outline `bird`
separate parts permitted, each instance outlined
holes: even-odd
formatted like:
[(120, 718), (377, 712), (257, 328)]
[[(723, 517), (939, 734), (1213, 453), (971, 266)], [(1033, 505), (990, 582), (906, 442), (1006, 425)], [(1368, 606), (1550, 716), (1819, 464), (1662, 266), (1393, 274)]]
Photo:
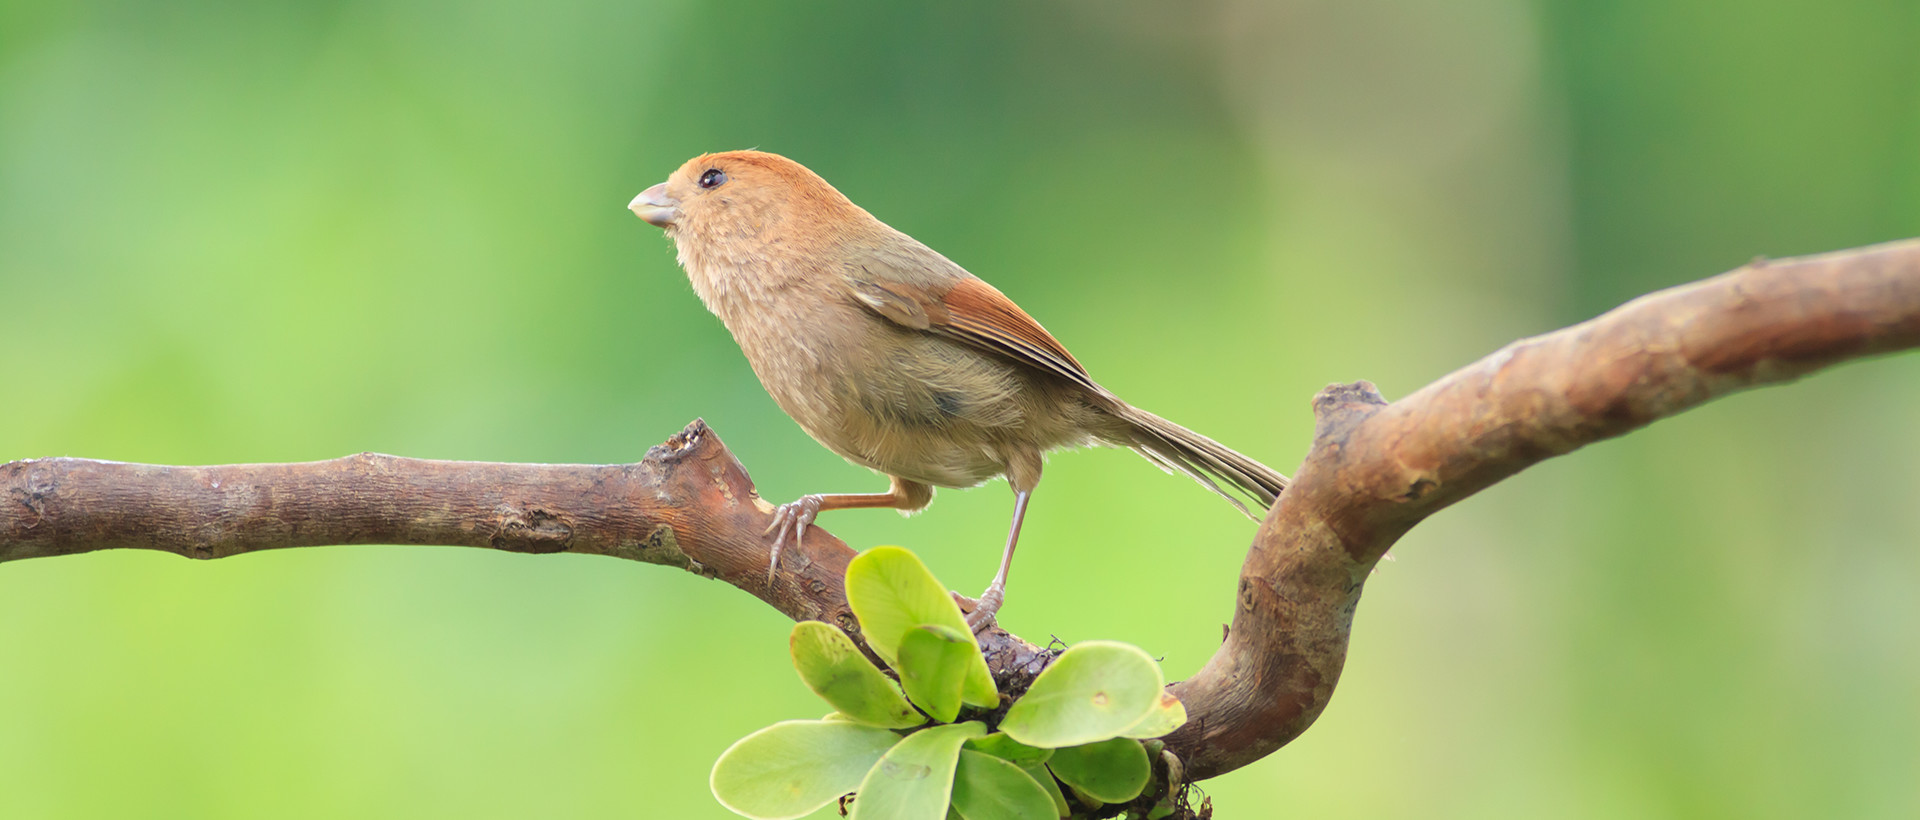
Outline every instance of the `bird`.
[(727, 327), (770, 397), (814, 439), (849, 461), (890, 477), (885, 493), (807, 494), (774, 510), (768, 581), (772, 584), (784, 548), (795, 546), (819, 512), (854, 508), (892, 508), (910, 515), (929, 506), (936, 488), (968, 488), (1004, 475), (1016, 496), (999, 570), (965, 617), (975, 632), (991, 626), (1005, 601), (1008, 574), (1027, 509), (1048, 451), (1096, 444), (1132, 449), (1164, 469), (1188, 476), (1253, 517), (1235, 490), (1264, 510), (1286, 489), (1288, 478), (1247, 456), (1124, 401), (1097, 383), (1066, 347), (1002, 292), (924, 244), (880, 221), (798, 161), (753, 149), (698, 155), (629, 202), (631, 212), (667, 234), (697, 296)]

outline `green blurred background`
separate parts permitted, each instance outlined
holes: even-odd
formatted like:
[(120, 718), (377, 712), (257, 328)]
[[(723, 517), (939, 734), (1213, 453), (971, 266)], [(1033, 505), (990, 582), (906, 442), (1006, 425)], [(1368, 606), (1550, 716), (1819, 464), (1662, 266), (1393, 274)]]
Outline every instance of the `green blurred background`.
[[(184, 464), (324, 459), (363, 450), (455, 460), (631, 461), (697, 416), (714, 424), (771, 498), (884, 486), (811, 442), (766, 398), (727, 334), (692, 295), (665, 239), (623, 205), (696, 152), (754, 146), (798, 157), (873, 212), (998, 284), (1123, 396), (1291, 471), (1309, 444), (1309, 398), (1326, 383), (1368, 378), (1396, 398), (1512, 340), (1590, 317), (1640, 293), (1772, 257), (1920, 235), (1920, 8), (1910, 0), (1759, 4), (1729, 0), (894, 4), (628, 2), (420, 3), (0, 2), (0, 296), (6, 349), (0, 459), (59, 455)], [(1416, 529), (1372, 579), (1340, 694), (1313, 731), (1255, 766), (1203, 785), (1225, 817), (1915, 817), (1920, 806), (1920, 355), (1847, 366), (1797, 385), (1736, 397), (1533, 469)], [(824, 711), (789, 671), (783, 618), (743, 593), (681, 572), (601, 558), (357, 546), (253, 555), (207, 563), (127, 551), (0, 565), (0, 817), (722, 817), (705, 781), (715, 755), (752, 728)], [(1056, 456), (1030, 517), (1004, 623), (1032, 639), (1126, 639), (1164, 656), (1170, 677), (1191, 675), (1217, 644), (1251, 526), (1210, 495), (1121, 451)], [(823, 523), (854, 545), (904, 543), (963, 591), (988, 580), (1012, 499), (993, 486), (943, 494), (925, 516), (838, 512)]]

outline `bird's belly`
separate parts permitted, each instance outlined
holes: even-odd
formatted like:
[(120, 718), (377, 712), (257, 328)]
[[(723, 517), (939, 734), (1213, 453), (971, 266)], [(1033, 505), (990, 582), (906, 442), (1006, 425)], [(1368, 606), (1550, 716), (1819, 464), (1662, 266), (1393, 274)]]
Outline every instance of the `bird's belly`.
[(1006, 472), (1005, 459), (991, 442), (958, 437), (930, 427), (895, 423), (885, 420), (850, 417), (831, 435), (810, 432), (825, 445), (850, 461), (883, 473), (939, 487), (961, 488), (974, 486)]
[(1009, 443), (1027, 438), (1029, 414), (1021, 407), (1022, 377), (1012, 366), (923, 333), (898, 333), (889, 328), (858, 344), (799, 359), (793, 356), (763, 357), (748, 349), (749, 358), (770, 395), (809, 435), (848, 460), (884, 473), (940, 487), (971, 487), (1005, 472)]

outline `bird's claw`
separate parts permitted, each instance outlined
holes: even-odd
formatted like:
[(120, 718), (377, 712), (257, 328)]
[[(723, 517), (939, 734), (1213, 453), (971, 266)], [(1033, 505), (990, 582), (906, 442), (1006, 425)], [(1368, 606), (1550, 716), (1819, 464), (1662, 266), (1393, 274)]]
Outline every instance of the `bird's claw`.
[(965, 621), (972, 632), (977, 635), (992, 629), (996, 624), (996, 614), (1004, 601), (1004, 590), (989, 587), (978, 600), (968, 599), (955, 593), (956, 599), (963, 599), (972, 604), (972, 609), (965, 615)]
[(967, 625), (975, 635), (980, 635), (992, 629), (997, 623), (994, 613), (984, 610), (977, 609), (967, 614), (966, 619)]
[(773, 583), (777, 573), (781, 554), (788, 545), (798, 546), (805, 529), (812, 524), (820, 511), (822, 500), (820, 495), (806, 495), (792, 502), (780, 505), (774, 512), (772, 522), (762, 534), (773, 536), (767, 577), (769, 585)]

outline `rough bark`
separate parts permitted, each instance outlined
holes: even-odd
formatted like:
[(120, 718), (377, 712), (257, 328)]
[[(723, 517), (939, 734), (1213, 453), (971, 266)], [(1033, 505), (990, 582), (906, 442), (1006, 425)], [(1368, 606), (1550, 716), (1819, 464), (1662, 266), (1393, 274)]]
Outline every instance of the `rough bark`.
[[(746, 590), (795, 620), (821, 620), (860, 636), (840, 582), (853, 550), (818, 526), (807, 529), (801, 544), (783, 551), (781, 571), (768, 583), (769, 543), (763, 535), (774, 507), (760, 498), (745, 470), (711, 429), (698, 419), (636, 463), (616, 465), (527, 464), (435, 461), (366, 453), (315, 463), (163, 466), (68, 458), (31, 459), (0, 465), (0, 562), (122, 548), (151, 549), (203, 560), (279, 548), (358, 544), (449, 545), (532, 553), (574, 552), (673, 566)], [(997, 628), (981, 638), (1000, 674), (1036, 674), (1048, 655)]]
[(1370, 570), (1399, 537), (1424, 518), (1537, 462), (1632, 430), (1736, 390), (1788, 381), (1837, 362), (1920, 345), (1920, 241), (1909, 241), (1792, 260), (1759, 261), (1727, 274), (1642, 297), (1591, 321), (1508, 346), (1390, 405), (1367, 382), (1329, 387), (1313, 401), (1318, 423), (1313, 446), (1290, 486), (1263, 521), (1241, 573), (1236, 611), (1227, 640), (1198, 675), (1172, 687), (1195, 719), (1167, 739), (1195, 780), (1218, 776), (1269, 754), (1302, 733), (1328, 704), (1343, 664), (1353, 615)]
[[(1756, 263), (1722, 276), (1644, 297), (1589, 322), (1514, 344), (1390, 405), (1367, 382), (1329, 387), (1313, 401), (1318, 423), (1313, 446), (1290, 486), (1264, 520), (1242, 569), (1236, 612), (1227, 640), (1200, 673), (1171, 687), (1186, 704), (1191, 721), (1167, 740), (1192, 781), (1217, 776), (1269, 754), (1304, 731), (1328, 704), (1343, 664), (1355, 608), (1371, 568), (1397, 539), (1425, 517), (1539, 461), (1631, 430), (1738, 389), (1787, 381), (1839, 361), (1920, 345), (1920, 240), (1806, 258)], [(371, 454), (313, 463), (171, 467), (59, 458), (0, 464), (0, 561), (120, 548), (156, 549), (198, 559), (276, 548), (336, 544), (444, 544), (536, 553), (579, 552), (671, 565), (732, 584), (796, 619), (819, 619), (858, 633), (839, 582), (853, 551), (816, 526), (783, 555), (782, 571), (768, 584), (766, 527), (772, 510), (713, 432), (699, 421), (630, 465), (540, 465), (426, 461)], [(1043, 666), (1047, 653), (996, 629), (982, 639), (1001, 682), (1019, 684)]]

